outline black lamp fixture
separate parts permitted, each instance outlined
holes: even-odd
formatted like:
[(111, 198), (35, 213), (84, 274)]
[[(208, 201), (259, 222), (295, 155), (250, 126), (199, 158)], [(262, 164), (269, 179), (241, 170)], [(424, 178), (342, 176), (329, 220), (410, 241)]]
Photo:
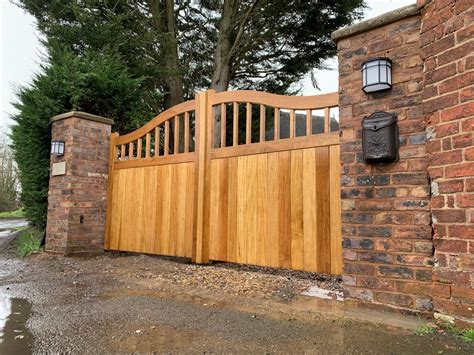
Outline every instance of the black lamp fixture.
[(370, 93), (388, 90), (392, 88), (392, 62), (389, 58), (382, 57), (370, 59), (362, 63), (362, 69), (363, 85), (362, 90), (366, 93)]
[(52, 141), (51, 146), (51, 155), (56, 156), (60, 156), (64, 155), (65, 143), (64, 141)]

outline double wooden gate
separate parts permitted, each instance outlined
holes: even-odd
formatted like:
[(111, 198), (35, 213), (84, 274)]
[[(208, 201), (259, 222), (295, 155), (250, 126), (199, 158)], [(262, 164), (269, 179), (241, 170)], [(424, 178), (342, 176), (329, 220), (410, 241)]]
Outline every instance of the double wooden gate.
[(316, 96), (290, 97), (252, 91), (231, 91), (219, 93), (211, 90), (197, 94), (195, 99), (169, 109), (135, 131), (123, 136), (111, 134), (106, 242), (105, 249), (185, 257), (189, 257), (201, 264), (214, 260), (337, 274), (342, 272), (342, 252), (340, 228), (339, 143), (338, 122), (331, 116), (331, 109), (338, 106), (336, 93)]

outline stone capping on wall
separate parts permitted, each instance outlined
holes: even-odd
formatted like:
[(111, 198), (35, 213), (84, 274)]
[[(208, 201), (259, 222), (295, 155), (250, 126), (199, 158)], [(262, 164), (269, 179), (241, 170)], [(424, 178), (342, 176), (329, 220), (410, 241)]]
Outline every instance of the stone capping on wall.
[(112, 119), (80, 111), (71, 111), (66, 113), (65, 113), (55, 116), (50, 119), (50, 122), (54, 122), (73, 117), (79, 118), (96, 122), (112, 125), (115, 123)]
[(383, 14), (373, 18), (357, 23), (351, 26), (344, 27), (338, 30), (334, 31), (331, 35), (332, 40), (336, 42), (342, 39), (368, 31), (403, 19), (409, 17), (421, 14), (420, 13), (420, 7), (416, 4), (415, 4), (402, 7), (394, 10)]

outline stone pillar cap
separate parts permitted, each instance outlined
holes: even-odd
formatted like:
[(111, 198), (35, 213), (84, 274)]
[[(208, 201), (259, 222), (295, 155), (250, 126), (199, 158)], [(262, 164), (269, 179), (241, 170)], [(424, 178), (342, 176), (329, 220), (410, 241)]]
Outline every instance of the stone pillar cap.
[(58, 115), (55, 116), (50, 119), (50, 122), (54, 122), (73, 117), (79, 118), (96, 122), (112, 125), (115, 123), (112, 119), (80, 111), (71, 111), (69, 112)]
[(416, 3), (411, 5), (405, 6), (380, 15), (379, 16), (362, 21), (350, 26), (347, 26), (332, 32), (331, 37), (333, 41), (337, 42), (342, 39), (386, 25), (397, 21), (406, 18), (420, 14), (420, 8)]

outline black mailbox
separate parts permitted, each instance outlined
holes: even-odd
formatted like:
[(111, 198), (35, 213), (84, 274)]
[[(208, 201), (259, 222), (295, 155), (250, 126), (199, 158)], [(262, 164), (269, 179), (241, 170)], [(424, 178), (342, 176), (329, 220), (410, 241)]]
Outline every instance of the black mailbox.
[(393, 162), (398, 160), (399, 134), (397, 122), (397, 116), (395, 113), (381, 112), (376, 112), (362, 119), (362, 143), (364, 160), (370, 164), (380, 164)]

